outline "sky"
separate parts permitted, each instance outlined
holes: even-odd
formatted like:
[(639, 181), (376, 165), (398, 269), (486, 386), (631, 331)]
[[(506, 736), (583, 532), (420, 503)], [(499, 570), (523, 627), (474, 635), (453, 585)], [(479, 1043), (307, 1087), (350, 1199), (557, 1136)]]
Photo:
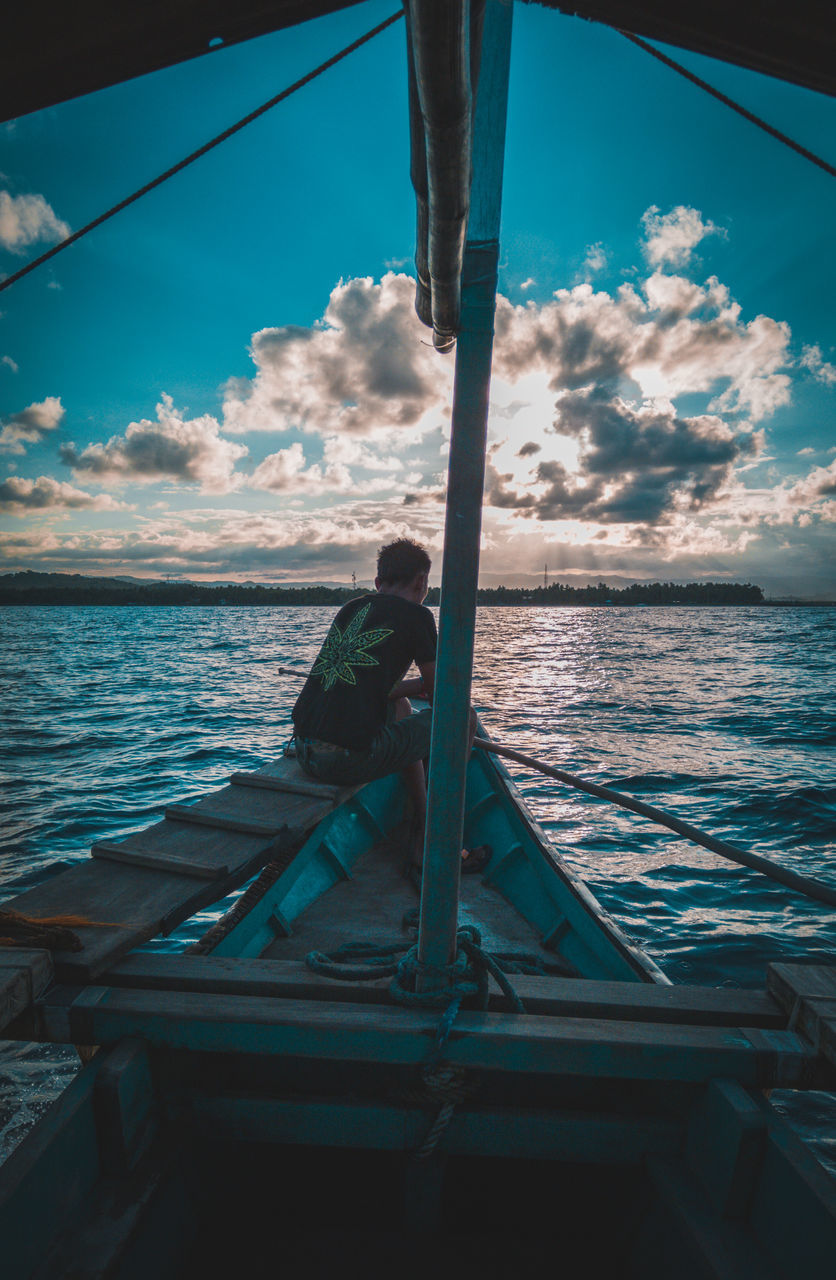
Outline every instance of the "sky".
[[(400, 535), (423, 540), (440, 570), (453, 359), (436, 353), (413, 311), (414, 202), (409, 177), (404, 30), (400, 22), (270, 113), (0, 296), (0, 572), (30, 570), (212, 581), (370, 581), (378, 546)], [(481, 571), (482, 584), (562, 581), (749, 581), (769, 597), (836, 599), (836, 252), (836, 184), (830, 176), (774, 141), (606, 27), (526, 4), (515, 8)], [(7, 276), (385, 18), (394, 4), (369, 2), (0, 125), (0, 276)], [(681, 63), (831, 163), (836, 162), (836, 99), (669, 47)]]

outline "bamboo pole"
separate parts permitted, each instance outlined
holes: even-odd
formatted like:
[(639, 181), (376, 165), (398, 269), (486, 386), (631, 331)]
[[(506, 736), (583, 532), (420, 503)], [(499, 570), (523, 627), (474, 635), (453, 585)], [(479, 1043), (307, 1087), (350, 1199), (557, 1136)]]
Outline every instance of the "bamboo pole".
[(476, 738), (473, 745), (482, 750), (514, 761), (574, 788), (634, 812), (685, 837), (695, 843), (721, 856), (757, 871), (772, 879), (809, 897), (832, 906), (836, 906), (836, 890), (821, 882), (786, 868), (768, 859), (705, 833), (671, 814), (609, 788), (590, 782), (533, 758), (503, 744), (487, 739)]
[(463, 833), (470, 701), (487, 425), (499, 243), (499, 231), (510, 52), (512, 5), (501, 0), (490, 0), (486, 8), (473, 141), (473, 179), (463, 274), (461, 319), (457, 343), (440, 608), (440, 616), (419, 933), (419, 960), (431, 970), (446, 966), (455, 954), (461, 850)]

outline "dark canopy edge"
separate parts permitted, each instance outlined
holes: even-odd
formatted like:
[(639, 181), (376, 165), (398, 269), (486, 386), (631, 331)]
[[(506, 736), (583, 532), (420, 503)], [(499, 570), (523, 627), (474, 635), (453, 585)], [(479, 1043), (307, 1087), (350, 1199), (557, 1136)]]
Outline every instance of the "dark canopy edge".
[(836, 7), (831, 0), (766, 0), (756, 5), (738, 0), (620, 0), (524, 0), (565, 13), (598, 22), (654, 40), (697, 52), (831, 95), (836, 95)]
[(356, 5), (359, 0), (145, 0), (140, 4), (116, 4), (111, 0), (31, 0), (8, 19), (0, 59), (0, 123), (225, 47)]
[[(210, 42), (221, 40), (224, 46), (282, 29), (353, 5), (359, 0), (144, 0), (141, 5), (119, 5), (108, 0), (32, 0), (7, 18), (0, 67), (0, 120), (7, 120), (209, 52)], [(652, 39), (709, 55), (828, 94), (836, 94), (836, 8), (830, 0), (775, 0), (755, 6), (732, 0), (602, 0), (527, 0), (565, 13), (600, 22)]]

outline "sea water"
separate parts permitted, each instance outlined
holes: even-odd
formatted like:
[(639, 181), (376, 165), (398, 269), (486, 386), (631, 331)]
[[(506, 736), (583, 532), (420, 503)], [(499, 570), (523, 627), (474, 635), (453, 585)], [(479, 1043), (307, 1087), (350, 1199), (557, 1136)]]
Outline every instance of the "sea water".
[[(836, 610), (813, 607), (482, 608), (478, 611), (472, 699), (492, 737), (554, 766), (642, 799), (711, 833), (836, 887)], [(231, 772), (258, 768), (283, 750), (299, 680), (279, 672), (280, 665), (307, 670), (334, 614), (331, 607), (68, 607), (0, 608), (0, 681), (2, 685), (2, 824), (0, 828), (0, 900), (87, 856), (90, 844), (141, 829), (160, 819), (167, 804), (189, 800), (224, 784)], [(632, 815), (511, 763), (508, 767), (538, 821), (564, 856), (626, 930), (677, 982), (762, 987), (768, 962), (803, 957), (836, 964), (835, 911)], [(78, 1067), (74, 1050), (0, 1048), (0, 1159)], [(208, 927), (228, 902), (202, 913), (157, 946), (180, 950)], [(812, 1109), (808, 1127), (821, 1138), (821, 1114)]]

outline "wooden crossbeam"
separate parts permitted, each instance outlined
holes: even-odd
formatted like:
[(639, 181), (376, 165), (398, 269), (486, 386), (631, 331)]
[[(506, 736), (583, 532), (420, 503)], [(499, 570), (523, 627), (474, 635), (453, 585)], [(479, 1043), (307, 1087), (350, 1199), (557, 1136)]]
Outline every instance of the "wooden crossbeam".
[[(147, 1039), (151, 1044), (196, 1052), (220, 1052), (415, 1066), (427, 1061), (438, 1031), (438, 1012), (313, 1001), (90, 987), (68, 1002), (59, 993), (36, 1004), (36, 1029), (40, 1038), (61, 1043), (108, 1043), (127, 1035)], [(816, 1081), (816, 1053), (794, 1032), (738, 1028), (697, 1027), (469, 1011), (459, 1013), (445, 1047), (445, 1062), (457, 1067), (552, 1076), (702, 1084), (715, 1077), (731, 1078), (748, 1087), (803, 1087)]]
[[(766, 992), (729, 988), (669, 986), (624, 982), (513, 975), (511, 980), (529, 1012), (553, 1016), (713, 1026), (741, 1026), (782, 1029), (787, 1025), (784, 1011)], [(336, 980), (314, 973), (303, 962), (295, 961), (139, 952), (122, 959), (103, 976), (102, 982), (110, 986), (260, 997), (295, 998), (368, 1004), (390, 1004), (388, 978), (366, 983)], [(491, 1008), (497, 1011), (507, 1008), (507, 998), (495, 987), (491, 997)]]

